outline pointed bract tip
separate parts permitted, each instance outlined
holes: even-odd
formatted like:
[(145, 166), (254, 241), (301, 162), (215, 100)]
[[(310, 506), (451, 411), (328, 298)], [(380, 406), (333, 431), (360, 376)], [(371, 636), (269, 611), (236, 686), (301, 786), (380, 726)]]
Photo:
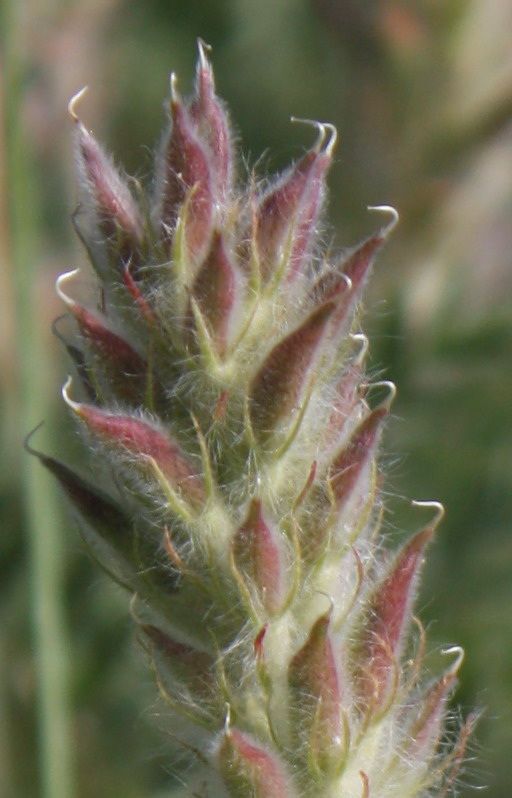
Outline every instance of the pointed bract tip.
[(357, 366), (363, 363), (368, 353), (369, 347), (369, 340), (367, 336), (363, 333), (358, 333), (351, 336), (352, 341), (356, 342), (360, 344), (360, 349), (357, 353), (353, 361), (353, 365)]
[(421, 501), (413, 500), (412, 505), (416, 507), (422, 507), (434, 510), (435, 514), (431, 524), (432, 529), (436, 529), (439, 524), (445, 516), (445, 510), (444, 506), (440, 502), (432, 500), (426, 501)]
[(212, 50), (212, 46), (208, 44), (202, 39), (198, 37), (197, 43), (199, 55), (199, 67), (202, 69), (210, 69), (211, 67), (208, 55)]
[(441, 654), (446, 655), (456, 655), (453, 662), (447, 671), (445, 675), (456, 675), (460, 669), (464, 660), (465, 656), (464, 649), (460, 646), (453, 646), (441, 650)]
[(23, 446), (26, 452), (39, 458), (43, 455), (39, 452), (31, 446), (30, 442), (32, 438), (41, 428), (45, 424), (44, 419), (26, 435), (23, 440)]
[(76, 112), (76, 106), (88, 91), (88, 86), (84, 86), (84, 87), (74, 94), (68, 104), (68, 112), (71, 118), (75, 122), (79, 124), (80, 120)]
[(60, 274), (57, 278), (55, 284), (55, 289), (57, 294), (62, 301), (69, 307), (75, 306), (76, 304), (62, 289), (62, 285), (74, 277), (79, 274), (80, 270), (79, 268)]
[(80, 403), (76, 402), (70, 398), (69, 393), (73, 380), (71, 376), (68, 377), (62, 388), (61, 393), (63, 398), (65, 402), (74, 412), (79, 413), (82, 406)]
[(289, 120), (293, 123), (305, 124), (316, 128), (318, 132), (318, 137), (312, 149), (318, 152), (322, 151), (329, 157), (331, 157), (336, 145), (338, 136), (336, 127), (333, 124), (320, 122), (316, 120), (305, 119), (291, 116)]
[(178, 90), (178, 77), (175, 72), (171, 72), (169, 80), (170, 86), (171, 102), (175, 103), (179, 102), (180, 96)]
[(381, 230), (381, 237), (386, 238), (395, 228), (399, 221), (399, 213), (392, 205), (382, 205), (368, 206), (368, 210), (386, 214), (391, 217), (389, 222)]
[(388, 394), (373, 410), (378, 410), (383, 409), (387, 411), (389, 410), (397, 394), (397, 390), (396, 386), (394, 382), (387, 380), (372, 383), (368, 386), (368, 390), (376, 388), (384, 387), (388, 389)]
[(353, 282), (351, 278), (347, 275), (345, 273), (341, 273), (339, 276), (341, 280), (343, 280), (345, 284), (345, 293), (348, 294), (352, 291), (353, 286)]
[(68, 318), (68, 314), (66, 313), (61, 314), (52, 321), (51, 328), (52, 333), (65, 345), (67, 345), (67, 341), (66, 339), (59, 329), (59, 325), (62, 320)]

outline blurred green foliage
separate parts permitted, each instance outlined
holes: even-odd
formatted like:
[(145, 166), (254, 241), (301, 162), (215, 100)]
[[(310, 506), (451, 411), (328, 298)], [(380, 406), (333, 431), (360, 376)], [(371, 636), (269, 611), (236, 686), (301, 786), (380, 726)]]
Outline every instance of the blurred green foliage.
[[(253, 0), (115, 0), (4, 3), (3, 95), (5, 100), (0, 147), (0, 234), (2, 454), (6, 460), (0, 478), (1, 667), (7, 675), (0, 682), (0, 793), (7, 798), (58, 797), (44, 789), (41, 708), (38, 684), (37, 602), (45, 603), (44, 593), (34, 597), (35, 534), (49, 528), (55, 549), (51, 567), (60, 609), (57, 632), (65, 678), (58, 685), (69, 708), (71, 766), (77, 798), (161, 798), (170, 794), (180, 758), (165, 727), (144, 658), (135, 645), (125, 599), (82, 555), (75, 528), (44, 484), (39, 511), (29, 510), (33, 472), (22, 466), (21, 439), (29, 428), (45, 417), (44, 443), (60, 455), (74, 441), (57, 393), (68, 364), (49, 330), (53, 318), (62, 312), (51, 288), (56, 274), (86, 261), (72, 235), (70, 216), (76, 196), (66, 106), (68, 98), (86, 83), (92, 89), (81, 110), (85, 120), (131, 172), (145, 178), (162, 127), (169, 70), (177, 71), (184, 91), (192, 80), (198, 35), (211, 44), (219, 92), (229, 103), (249, 166), (258, 163), (263, 174), (282, 168), (309, 144), (311, 132), (288, 121), (291, 115), (335, 122), (341, 132), (338, 161), (332, 175), (330, 211), (337, 246), (350, 246), (376, 224), (366, 205), (395, 203), (403, 221), (377, 268), (367, 303), (373, 367), (397, 383), (399, 391), (386, 441), (389, 534), (396, 535), (416, 524), (402, 497), (442, 500), (448, 513), (430, 556), (418, 605), (432, 645), (460, 642), (467, 652), (457, 699), (464, 714), (476, 706), (485, 709), (459, 793), (469, 796), (469, 784), (487, 784), (492, 798), (508, 798), (512, 781), (512, 437), (512, 174), (512, 7), (509, 0), (415, 0), (275, 0), (256, 4)], [(30, 259), (30, 269), (13, 276), (15, 258)], [(24, 152), (12, 153), (22, 129)]]

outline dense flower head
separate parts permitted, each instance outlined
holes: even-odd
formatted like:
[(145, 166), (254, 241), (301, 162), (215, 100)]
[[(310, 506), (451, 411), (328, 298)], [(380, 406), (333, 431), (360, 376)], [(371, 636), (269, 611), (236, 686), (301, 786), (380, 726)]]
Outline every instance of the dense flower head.
[(382, 534), (382, 477), (376, 455), (394, 392), (392, 383), (382, 383), (387, 397), (379, 402), (363, 368), (369, 344), (360, 329), (360, 298), (374, 258), (398, 219), (390, 206), (375, 207), (384, 223), (362, 243), (336, 257), (322, 250), (319, 229), (337, 134), (330, 124), (312, 123), (317, 140), (286, 172), (263, 184), (254, 174), (241, 186), (228, 112), (217, 96), (206, 46), (200, 42), (195, 91), (191, 99), (183, 100), (173, 75), (168, 109), (169, 123), (156, 157), (154, 180), (147, 192), (124, 176), (77, 116), (78, 95), (70, 103), (82, 200), (73, 220), (97, 274), (98, 298), (95, 308), (72, 297), (78, 290), (78, 271), (60, 276), (56, 287), (76, 326), (67, 347), (76, 368), (62, 395), (78, 423), (94, 469), (94, 480), (43, 454), (38, 457), (57, 477), (78, 514), (87, 545), (118, 581), (135, 594), (134, 612), (162, 692), (173, 712), (183, 717), (183, 737), (201, 751), (213, 795), (270, 798), (321, 796), (332, 798), (394, 798), (445, 794), (459, 765), (470, 722), (449, 754), (441, 744), (446, 705), (462, 658), (459, 649), (451, 650), (452, 662), (439, 677), (422, 676), (423, 630), (412, 614), (420, 567), (442, 511), (435, 502), (419, 503), (433, 520), (390, 553)]

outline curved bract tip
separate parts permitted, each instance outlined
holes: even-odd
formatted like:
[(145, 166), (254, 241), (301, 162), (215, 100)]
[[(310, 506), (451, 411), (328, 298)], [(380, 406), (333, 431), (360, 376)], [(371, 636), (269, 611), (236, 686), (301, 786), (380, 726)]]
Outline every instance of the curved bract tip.
[(459, 670), (464, 660), (465, 656), (464, 649), (460, 646), (453, 646), (441, 650), (442, 655), (455, 655), (454, 661), (450, 667), (447, 673), (455, 675)]
[(351, 340), (360, 344), (360, 348), (355, 357), (353, 363), (355, 365), (360, 365), (365, 359), (367, 355), (369, 347), (369, 340), (367, 336), (363, 333), (356, 333), (356, 334), (351, 335)]
[(69, 393), (72, 383), (72, 377), (68, 375), (68, 377), (62, 388), (61, 393), (63, 398), (65, 402), (73, 411), (79, 413), (81, 405), (70, 398)]
[(199, 64), (200, 68), (205, 69), (209, 69), (211, 68), (207, 53), (208, 55), (212, 50), (211, 45), (207, 44), (203, 39), (199, 37), (197, 41), (198, 50), (199, 54)]
[(394, 230), (397, 225), (399, 221), (399, 213), (392, 205), (382, 205), (368, 206), (368, 210), (386, 214), (391, 217), (389, 223), (382, 228), (381, 236), (386, 237)]
[(88, 91), (88, 86), (84, 86), (84, 87), (74, 94), (68, 104), (68, 112), (71, 118), (75, 122), (81, 122), (76, 112), (76, 106)]
[(40, 452), (39, 452), (31, 446), (30, 442), (32, 438), (41, 428), (45, 424), (44, 419), (27, 434), (23, 440), (23, 446), (26, 452), (32, 455), (39, 457), (41, 456)]
[(384, 387), (388, 389), (388, 395), (372, 410), (384, 409), (389, 410), (395, 398), (397, 393), (397, 389), (396, 384), (389, 380), (380, 381), (371, 383), (368, 387), (369, 391), (376, 388)]
[(328, 157), (331, 157), (337, 142), (337, 138), (338, 136), (336, 127), (330, 123), (324, 123), (314, 120), (305, 119), (292, 116), (289, 120), (293, 123), (305, 124), (316, 128), (318, 132), (318, 137), (312, 149), (319, 152), (323, 151)]
[(169, 80), (170, 84), (170, 89), (171, 99), (173, 103), (179, 102), (180, 96), (178, 90), (178, 77), (175, 72), (171, 72)]
[(57, 317), (52, 321), (51, 328), (52, 332), (66, 347), (67, 341), (64, 336), (60, 331), (58, 327), (61, 321), (68, 318), (68, 313), (63, 313)]
[(433, 529), (437, 528), (437, 527), (444, 517), (445, 513), (445, 509), (442, 503), (438, 501), (433, 500), (421, 501), (413, 500), (411, 505), (418, 507), (422, 507), (434, 510), (435, 514), (433, 519), (431, 525)]
[(65, 272), (58, 276), (56, 280), (55, 287), (56, 292), (59, 297), (68, 307), (76, 305), (76, 304), (62, 289), (62, 285), (74, 277), (79, 274), (80, 270), (79, 268), (66, 272)]

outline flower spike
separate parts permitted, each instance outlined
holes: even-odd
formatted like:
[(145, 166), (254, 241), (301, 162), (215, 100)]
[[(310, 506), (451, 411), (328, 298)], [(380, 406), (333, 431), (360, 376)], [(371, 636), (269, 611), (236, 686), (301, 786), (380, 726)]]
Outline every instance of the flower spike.
[(367, 374), (368, 339), (361, 330), (361, 297), (375, 258), (398, 222), (398, 212), (388, 204), (368, 207), (381, 215), (380, 225), (364, 241), (339, 254), (323, 247), (321, 234), (328, 173), (333, 162), (338, 133), (332, 124), (291, 118), (315, 128), (316, 140), (284, 173), (262, 181), (254, 172), (245, 185), (236, 172), (238, 158), (228, 110), (217, 95), (209, 45), (199, 39), (193, 96), (180, 95), (176, 74), (171, 73), (168, 126), (156, 157), (150, 191), (127, 181), (77, 115), (84, 88), (69, 101), (81, 190), (78, 232), (97, 275), (97, 297), (89, 306), (74, 298), (70, 286), (79, 270), (60, 275), (55, 288), (71, 319), (64, 342), (77, 372), (62, 388), (63, 399), (78, 427), (91, 467), (87, 476), (84, 456), (78, 470), (49, 455), (30, 450), (57, 479), (76, 514), (85, 544), (104, 569), (137, 598), (133, 618), (167, 709), (183, 728), (183, 746), (194, 753), (187, 793), (220, 798), (421, 798), (451, 790), (473, 720), (468, 719), (451, 751), (443, 738), (448, 703), (464, 656), (457, 646), (445, 650), (452, 664), (424, 677), (425, 631), (413, 612), (423, 558), (445, 510), (434, 500), (412, 503), (429, 514), (423, 530), (394, 540), (384, 531), (386, 468), (379, 458), (381, 438), (397, 390), (389, 379), (372, 382)]

